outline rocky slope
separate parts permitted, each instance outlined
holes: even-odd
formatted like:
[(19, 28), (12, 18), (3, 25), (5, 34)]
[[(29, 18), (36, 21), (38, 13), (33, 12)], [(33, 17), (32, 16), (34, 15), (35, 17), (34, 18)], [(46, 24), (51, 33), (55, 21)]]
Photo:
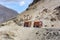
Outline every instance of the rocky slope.
[[(43, 28), (43, 27), (48, 27), (49, 28), (49, 27), (60, 27), (60, 20), (59, 19), (60, 19), (60, 0), (51, 0), (51, 1), (50, 0), (34, 0), (33, 3), (29, 6), (29, 8), (26, 9), (25, 11), (21, 13), (17, 18), (17, 21), (16, 22), (17, 24), (21, 26), (24, 26), (24, 22), (28, 21), (28, 22), (31, 21), (32, 23), (31, 23), (32, 25), (31, 26), (33, 25), (33, 22), (35, 22), (35, 21), (41, 21), (42, 22), (42, 26), (41, 26)], [(35, 2), (36, 1), (36, 2)], [(34, 2), (35, 2), (35, 3)], [(58, 23), (57, 23), (58, 22)]]
[(0, 5), (0, 24), (7, 21), (12, 19), (16, 17), (18, 14), (17, 12), (4, 6), (2, 5)]
[[(54, 17), (53, 19), (51, 19), (51, 21), (53, 21), (52, 24), (54, 24), (54, 25), (51, 25), (54, 26), (54, 25), (58, 25), (59, 26), (58, 24), (59, 24), (60, 21), (58, 20), (58, 18), (55, 20), (56, 16), (55, 16), (55, 13), (57, 13), (57, 11), (51, 9), (55, 9), (56, 6), (59, 5), (60, 1), (59, 0), (51, 0), (50, 2), (49, 0), (43, 0), (44, 1), (34, 0), (34, 2), (30, 5), (30, 7), (25, 11), (23, 13), (17, 16), (17, 18), (13, 20), (10, 20), (10, 21), (4, 23), (0, 26), (0, 40), (60, 40), (60, 28), (59, 27), (57, 28), (57, 27), (50, 27), (49, 29), (48, 27), (44, 28), (23, 27), (23, 26), (20, 26), (20, 22), (25, 20), (21, 20), (21, 17), (24, 17), (20, 15), (29, 14), (29, 15), (34, 15), (33, 17), (33, 20), (36, 15), (39, 15), (38, 13), (40, 13), (41, 12), (41, 14), (40, 15), (43, 13), (44, 13), (42, 16), (39, 16), (42, 17), (43, 22), (45, 20), (46, 23), (45, 24), (49, 24), (49, 25), (47, 25), (47, 26), (51, 26), (50, 24), (51, 22), (50, 22), (50, 18)], [(55, 12), (53, 15), (51, 15), (51, 12)], [(48, 11), (47, 9), (49, 9)], [(59, 15), (59, 13), (57, 15)], [(48, 17), (47, 19), (46, 17)], [(45, 18), (44, 20), (43, 18)], [(47, 8), (47, 9), (44, 8)], [(34, 2), (36, 2), (34, 3)], [(55, 2), (53, 3), (53, 2)], [(55, 3), (57, 3), (55, 4)], [(46, 12), (48, 12), (46, 13)], [(35, 13), (33, 14), (33, 13)], [(44, 7), (43, 7), (44, 6)], [(44, 10), (43, 9), (44, 9)], [(42, 12), (41, 11), (42, 11)], [(32, 14), (31, 14), (32, 13)], [(37, 14), (36, 13), (37, 13)], [(34, 14), (35, 14), (35, 15)], [(47, 15), (48, 14), (48, 15)], [(58, 16), (57, 16), (58, 17)], [(20, 21), (21, 20), (21, 21)], [(56, 21), (57, 20), (57, 21)], [(49, 22), (48, 22), (49, 21)], [(54, 23), (55, 23), (55, 24)], [(45, 26), (46, 26), (46, 25)]]

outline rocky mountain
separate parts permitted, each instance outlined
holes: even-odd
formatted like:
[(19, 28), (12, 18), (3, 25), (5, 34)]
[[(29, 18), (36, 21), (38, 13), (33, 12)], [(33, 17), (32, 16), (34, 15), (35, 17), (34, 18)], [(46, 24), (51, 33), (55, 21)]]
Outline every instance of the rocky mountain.
[[(42, 26), (39, 27), (48, 27), (49, 28), (49, 27), (59, 27), (60, 26), (60, 0), (51, 0), (51, 1), (50, 0), (34, 0), (33, 3), (29, 5), (29, 7), (17, 17), (17, 19), (18, 20), (17, 23), (19, 25), (24, 27), (24, 23), (25, 23), (25, 26), (32, 26), (33, 25), (33, 28), (35, 26), (38, 25), (41, 20), (41, 24)], [(35, 23), (36, 25), (33, 24)], [(37, 23), (34, 22), (37, 22)], [(57, 22), (58, 22), (58, 23)], [(37, 23), (38, 23), (38, 24)]]
[(16, 11), (6, 7), (2, 5), (0, 5), (0, 24), (11, 19), (16, 17), (18, 14)]
[[(26, 9), (28, 10), (26, 10), (20, 14), (14, 19), (16, 20), (9, 20), (8, 22), (4, 23), (0, 26), (0, 40), (60, 40), (60, 0), (39, 0), (41, 1), (37, 0), (34, 0), (32, 4), (30, 4), (30, 6)], [(5, 11), (4, 10), (4, 12), (5, 12)], [(3, 16), (4, 16), (4, 15), (3, 14)], [(10, 17), (9, 16), (9, 18), (10, 18)]]

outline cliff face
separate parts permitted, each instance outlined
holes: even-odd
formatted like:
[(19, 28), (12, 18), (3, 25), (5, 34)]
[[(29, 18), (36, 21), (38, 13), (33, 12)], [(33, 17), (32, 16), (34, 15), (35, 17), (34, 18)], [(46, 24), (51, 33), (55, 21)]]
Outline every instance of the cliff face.
[[(59, 21), (59, 23), (60, 23), (60, 22), (59, 18), (60, 19), (59, 15), (60, 16), (59, 12), (60, 13), (59, 9), (60, 11), (60, 3), (59, 5), (60, 1), (58, 0), (59, 1), (55, 0), (50, 0), (52, 1), (48, 0), (34, 0), (32, 4), (30, 4), (30, 5), (27, 9), (27, 10), (20, 14), (17, 19), (18, 21), (15, 22), (19, 25), (22, 25), (23, 27), (24, 23), (24, 22), (29, 21), (27, 22), (32, 21), (34, 22), (30, 25), (32, 26), (32, 24), (36, 21), (41, 21), (43, 23), (42, 26), (43, 27), (49, 26), (50, 27), (55, 27), (60, 25), (60, 24), (56, 24), (58, 23), (57, 22)], [(19, 18), (20, 18), (20, 19), (19, 20)]]
[(34, 6), (39, 3), (39, 4), (45, 1), (43, 0), (33, 0), (33, 1), (26, 10), (28, 10), (32, 8), (32, 7), (36, 7)]
[[(34, 0), (34, 1), (30, 7), (28, 8), (29, 9), (24, 11), (24, 12), (17, 16), (18, 17), (14, 20), (11, 20), (7, 22), (2, 24), (0, 27), (1, 27), (0, 30), (0, 39), (3, 40), (60, 40), (60, 0), (43, 0), (45, 1), (39, 0), (41, 1), (37, 0)], [(35, 3), (34, 4), (34, 2), (35, 2)]]

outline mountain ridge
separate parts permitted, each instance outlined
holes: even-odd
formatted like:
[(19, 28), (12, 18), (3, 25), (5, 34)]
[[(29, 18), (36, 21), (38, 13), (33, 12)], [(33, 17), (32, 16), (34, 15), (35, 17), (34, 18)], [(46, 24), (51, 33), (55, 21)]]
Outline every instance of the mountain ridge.
[(16, 12), (16, 11), (6, 7), (2, 5), (0, 5), (0, 24), (8, 20), (15, 18), (18, 14), (18, 12)]

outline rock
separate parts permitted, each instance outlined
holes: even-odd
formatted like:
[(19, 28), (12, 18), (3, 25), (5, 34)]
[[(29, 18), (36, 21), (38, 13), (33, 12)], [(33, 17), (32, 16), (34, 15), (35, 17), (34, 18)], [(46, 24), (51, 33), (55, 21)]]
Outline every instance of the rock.
[(0, 24), (12, 19), (16, 17), (18, 14), (17, 12), (4, 6), (0, 4)]

